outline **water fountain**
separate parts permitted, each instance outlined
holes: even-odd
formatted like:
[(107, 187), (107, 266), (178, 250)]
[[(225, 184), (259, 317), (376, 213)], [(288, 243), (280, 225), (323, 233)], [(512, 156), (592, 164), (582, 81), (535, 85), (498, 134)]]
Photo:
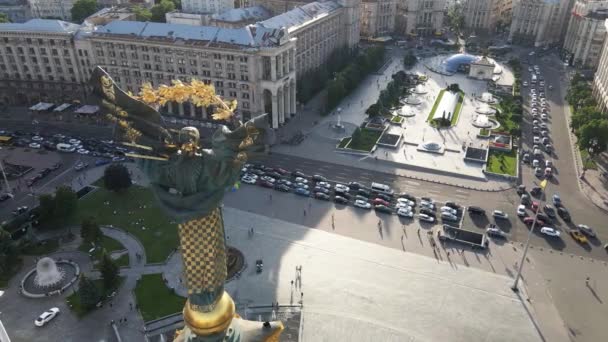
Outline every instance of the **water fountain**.
[(476, 112), (480, 114), (488, 115), (492, 115), (496, 114), (496, 110), (493, 108), (489, 106), (489, 104), (484, 102), (479, 106), (476, 108)]
[(409, 95), (406, 99), (405, 102), (406, 104), (413, 105), (418, 105), (422, 103), (422, 100), (417, 96), (413, 95)]
[(416, 86), (413, 91), (416, 94), (420, 94), (418, 95), (426, 94), (428, 92), (424, 86), (425, 85), (420, 84)]
[(65, 271), (58, 268), (54, 260), (48, 257), (44, 257), (37, 262), (36, 269), (36, 274), (34, 280), (34, 284), (40, 287), (49, 287), (53, 286), (58, 283), (63, 279), (65, 275)]
[(487, 92), (483, 92), (479, 100), (485, 103), (496, 103), (496, 100), (491, 93)]
[(496, 120), (490, 118), (486, 115), (477, 115), (477, 116), (473, 122), (473, 126), (480, 128), (496, 129), (501, 126), (500, 125)]
[(342, 132), (346, 129), (345, 128), (343, 124), (341, 122), (341, 115), (338, 115), (337, 118), (337, 122), (332, 125), (332, 128), (337, 131)]
[(80, 272), (78, 265), (70, 260), (63, 260), (61, 259), (55, 260), (49, 257), (44, 257), (37, 261), (36, 267), (28, 272), (21, 281), (21, 293), (27, 297), (36, 298), (40, 298), (61, 293), (73, 284), (77, 279)]

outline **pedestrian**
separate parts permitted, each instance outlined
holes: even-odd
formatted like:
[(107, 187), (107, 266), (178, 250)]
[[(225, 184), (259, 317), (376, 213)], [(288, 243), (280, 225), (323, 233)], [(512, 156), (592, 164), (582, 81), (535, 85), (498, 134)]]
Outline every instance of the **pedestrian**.
[[(133, 310), (133, 303), (129, 303), (130, 307), (130, 310)], [(180, 284), (181, 282), (181, 277), (180, 279)]]
[(109, 305), (110, 307), (111, 309), (113, 305), (113, 304), (111, 301)]
[(303, 210), (303, 215), (306, 216), (306, 209)]
[(586, 285), (588, 286), (589, 285), (590, 277), (586, 277)]
[(294, 283), (293, 279), (292, 281), (291, 279), (291, 285), (293, 288)]

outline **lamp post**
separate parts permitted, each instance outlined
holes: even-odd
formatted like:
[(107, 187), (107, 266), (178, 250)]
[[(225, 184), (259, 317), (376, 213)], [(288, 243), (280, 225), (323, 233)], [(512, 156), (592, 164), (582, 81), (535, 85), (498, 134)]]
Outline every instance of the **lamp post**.
[[(12, 199), (13, 195), (12, 190), (6, 176), (4, 167), (2, 161), (1, 157), (0, 159), (0, 173), (1, 171), (6, 187), (7, 193)], [(2, 149), (1, 146), (0, 149)]]
[[(521, 274), (523, 267), (527, 254), (529, 247), (531, 237), (538, 221), (538, 215), (542, 206), (544, 202), (540, 202), (535, 214), (533, 223), (528, 234), (524, 250), (519, 266), (518, 271), (513, 284), (511, 288), (514, 292), (519, 292), (518, 285), (519, 279), (521, 278)], [(545, 189), (547, 182), (546, 178), (541, 184), (542, 194), (546, 203), (546, 194)]]

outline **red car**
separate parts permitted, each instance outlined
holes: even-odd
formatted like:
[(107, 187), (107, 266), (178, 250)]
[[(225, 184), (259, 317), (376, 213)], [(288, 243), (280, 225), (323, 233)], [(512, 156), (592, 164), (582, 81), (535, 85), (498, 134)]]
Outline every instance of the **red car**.
[(259, 184), (264, 187), (269, 188), (274, 188), (274, 184), (270, 182), (266, 181), (261, 181)]
[(386, 201), (383, 199), (379, 198), (375, 198), (372, 202), (372, 204), (376, 205), (380, 205), (389, 206), (391, 205)]
[(290, 172), (285, 169), (281, 168), (276, 168), (275, 171), (283, 175), (285, 175), (289, 173)]
[[(527, 217), (523, 219), (523, 221), (526, 225), (530, 226), (532, 225), (534, 221), (534, 217)], [(539, 219), (538, 218), (536, 225), (536, 227), (540, 227), (545, 226), (545, 222)]]
[(539, 208), (539, 203), (535, 201), (533, 203), (532, 201), (531, 209), (533, 212), (537, 212)]

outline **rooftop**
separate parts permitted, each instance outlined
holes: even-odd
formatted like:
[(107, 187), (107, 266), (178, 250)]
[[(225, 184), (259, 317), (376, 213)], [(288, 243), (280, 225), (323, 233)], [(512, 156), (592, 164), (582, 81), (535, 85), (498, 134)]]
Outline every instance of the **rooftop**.
[(249, 21), (253, 20), (257, 21), (264, 20), (271, 17), (271, 13), (265, 8), (261, 6), (255, 6), (253, 7), (237, 8), (226, 11), (222, 13), (212, 15), (213, 20), (228, 22), (234, 22)]
[(331, 1), (325, 1), (321, 2), (315, 2), (309, 3), (261, 22), (259, 24), (267, 28), (287, 28), (288, 32), (292, 32), (306, 25), (311, 22), (318, 20), (329, 15), (341, 7), (337, 2)]
[(29, 32), (38, 32), (61, 33), (75, 33), (80, 27), (80, 25), (75, 24), (59, 20), (41, 19), (32, 19), (24, 23), (6, 23), (0, 24), (0, 31)]
[(281, 39), (286, 36), (285, 30), (277, 29), (269, 29), (252, 25), (240, 28), (224, 28), (205, 26), (196, 26), (180, 24), (173, 24), (130, 21), (115, 21), (99, 28), (92, 34), (97, 35), (126, 35), (131, 37), (148, 38), (159, 38), (172, 40), (197, 41), (209, 43), (221, 43), (249, 47), (264, 47), (281, 45)]

